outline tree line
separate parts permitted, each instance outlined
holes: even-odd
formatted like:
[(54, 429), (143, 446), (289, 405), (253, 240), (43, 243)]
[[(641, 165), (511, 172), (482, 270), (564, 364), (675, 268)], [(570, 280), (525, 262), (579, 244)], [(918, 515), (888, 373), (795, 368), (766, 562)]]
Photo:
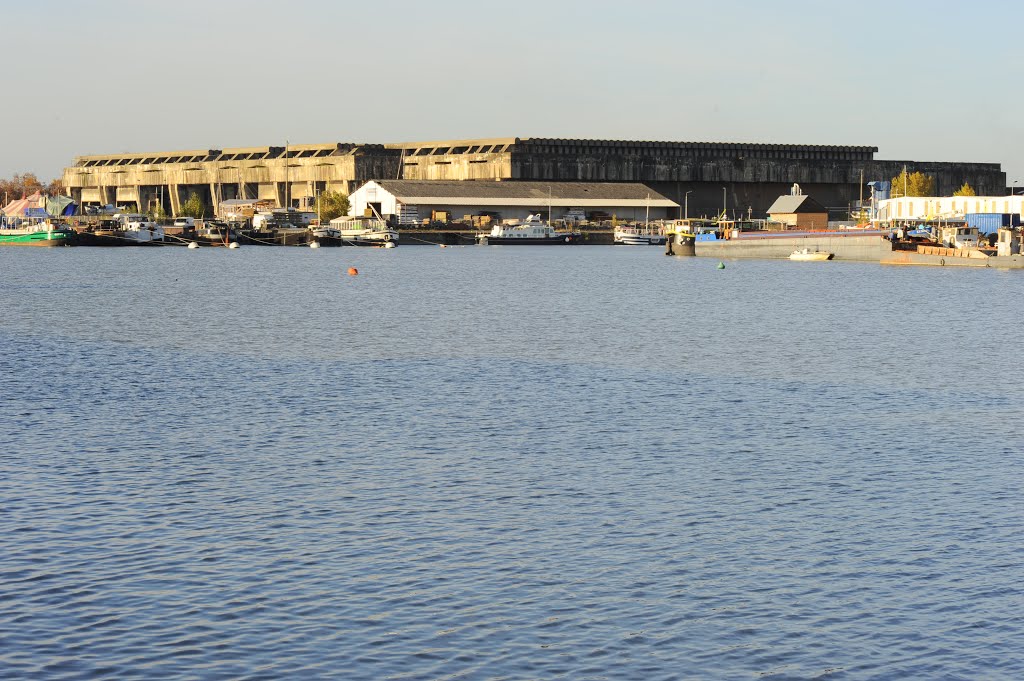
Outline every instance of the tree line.
[(15, 174), (11, 179), (0, 179), (0, 192), (6, 202), (24, 198), (38, 191), (50, 195), (62, 194), (64, 190), (62, 180), (56, 179), (44, 184), (34, 173)]
[[(926, 197), (935, 195), (935, 178), (920, 172), (909, 173), (905, 168), (899, 175), (891, 179), (891, 196), (896, 197), (904, 196), (909, 197)], [(965, 182), (962, 186), (954, 192), (953, 196), (975, 196), (976, 192), (969, 183)]]

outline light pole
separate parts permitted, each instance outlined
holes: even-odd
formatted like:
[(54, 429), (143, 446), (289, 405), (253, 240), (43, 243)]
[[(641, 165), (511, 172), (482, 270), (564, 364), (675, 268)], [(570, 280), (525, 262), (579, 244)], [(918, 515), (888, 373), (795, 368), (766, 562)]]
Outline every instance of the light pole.
[(723, 186), (723, 218), (727, 217), (727, 188)]
[(1014, 211), (1015, 208), (1013, 198), (1015, 195), (1015, 186), (1022, 181), (1018, 179), (1012, 181), (1010, 184), (1010, 202), (1009, 209), (1011, 213), (1010, 221), (1009, 225), (1011, 229), (1014, 227), (1013, 222), (1012, 213), (1015, 212), (1019, 215), (1024, 215), (1024, 208)]
[(690, 190), (684, 193), (684, 219), (688, 219), (688, 196), (694, 190)]

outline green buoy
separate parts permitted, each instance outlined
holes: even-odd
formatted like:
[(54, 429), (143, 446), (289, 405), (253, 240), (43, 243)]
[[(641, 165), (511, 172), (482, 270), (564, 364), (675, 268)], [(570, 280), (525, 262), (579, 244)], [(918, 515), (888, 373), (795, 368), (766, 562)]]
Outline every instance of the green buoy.
[(725, 269), (725, 265), (724, 262), (720, 261), (717, 265), (717, 269), (722, 270), (720, 269)]

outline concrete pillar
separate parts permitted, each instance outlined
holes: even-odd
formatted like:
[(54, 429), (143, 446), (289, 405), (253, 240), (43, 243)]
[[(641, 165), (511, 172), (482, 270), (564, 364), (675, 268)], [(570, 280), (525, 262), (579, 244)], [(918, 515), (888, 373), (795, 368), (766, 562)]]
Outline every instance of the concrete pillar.
[(170, 201), (171, 211), (172, 216), (177, 217), (180, 213), (181, 208), (180, 185), (174, 184), (168, 186), (168, 197)]
[(212, 209), (213, 214), (215, 217), (219, 217), (219, 209), (221, 201), (220, 194), (220, 185), (217, 183), (209, 183), (211, 199), (213, 204)]

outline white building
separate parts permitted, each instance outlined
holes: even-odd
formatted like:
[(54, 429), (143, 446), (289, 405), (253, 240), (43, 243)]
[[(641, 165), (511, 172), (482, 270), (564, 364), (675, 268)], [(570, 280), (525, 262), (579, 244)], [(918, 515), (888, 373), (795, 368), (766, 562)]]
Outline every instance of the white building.
[(497, 220), (524, 219), (531, 214), (541, 214), (544, 219), (579, 221), (582, 214), (589, 220), (614, 217), (624, 221), (641, 221), (673, 218), (679, 215), (680, 205), (640, 183), (612, 183), (496, 181), (375, 180), (367, 182), (349, 196), (351, 215), (360, 216), (376, 213), (386, 220), (393, 219), (400, 224), (420, 224), (444, 214), (446, 221), (463, 219), (467, 216), (486, 214)]
[(887, 199), (878, 201), (876, 219), (882, 221), (919, 220), (923, 221), (944, 219), (961, 220), (968, 214), (1009, 214), (1021, 216), (1024, 202), (1024, 196), (1015, 195), (1002, 197), (982, 196), (923, 197), (904, 197)]

